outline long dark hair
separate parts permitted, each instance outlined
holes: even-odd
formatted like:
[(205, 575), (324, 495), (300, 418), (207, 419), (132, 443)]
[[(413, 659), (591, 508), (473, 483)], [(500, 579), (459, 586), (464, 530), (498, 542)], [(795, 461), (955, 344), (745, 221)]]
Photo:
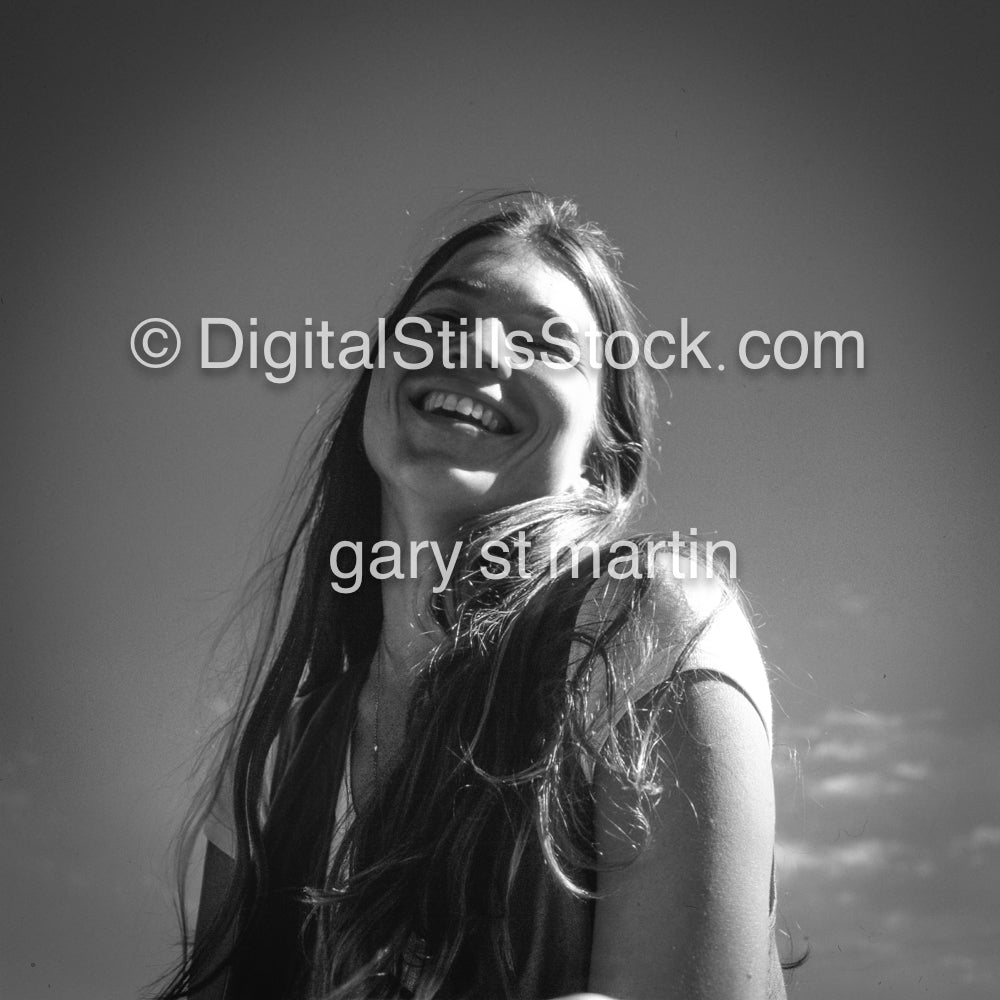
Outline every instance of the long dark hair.
[[(594, 869), (587, 762), (600, 761), (638, 791), (641, 805), (658, 791), (649, 719), (630, 712), (630, 725), (598, 740), (599, 725), (587, 713), (587, 692), (599, 671), (609, 705), (631, 682), (636, 650), (657, 644), (643, 611), (648, 574), (622, 584), (609, 614), (581, 630), (576, 614), (592, 584), (587, 561), (549, 560), (554, 545), (605, 556), (643, 500), (655, 399), (644, 364), (628, 364), (627, 346), (618, 337), (611, 349), (623, 365), (603, 367), (599, 427), (585, 464), (590, 487), (582, 493), (542, 498), (480, 518), (463, 529), (460, 567), (450, 591), (430, 608), (442, 638), (420, 671), (409, 711), (402, 765), (384, 779), (354, 821), (331, 865), (334, 795), (327, 770), (330, 706), (353, 705), (375, 652), (383, 617), (379, 581), (366, 577), (353, 594), (330, 587), (329, 553), (338, 541), (360, 542), (366, 552), (377, 541), (381, 522), (380, 485), (360, 442), (371, 372), (363, 372), (316, 451), (316, 475), (308, 501), (275, 570), (271, 612), (265, 617), (215, 775), (186, 835), (185, 865), (206, 802), (231, 783), (237, 849), (236, 876), (219, 920), (185, 953), (177, 973), (159, 995), (165, 1000), (188, 995), (227, 967), (239, 997), (310, 994), (335, 998), (394, 995), (401, 963), (416, 936), (424, 950), (415, 996), (433, 997), (446, 982), (455, 989), (460, 956), (474, 948), (506, 984), (515, 976), (509, 935), (503, 919), (523, 855), (534, 844), (565, 891), (585, 898), (591, 889), (580, 873)], [(598, 226), (576, 220), (576, 206), (530, 193), (502, 199), (495, 209), (442, 242), (416, 273), (385, 321), (391, 331), (436, 272), (464, 246), (492, 235), (520, 240), (579, 285), (604, 333), (622, 329), (640, 337), (638, 318), (619, 273), (619, 254)], [(479, 571), (482, 545), (521, 533), (530, 540), (529, 576), (488, 582)], [(293, 703), (314, 717), (312, 753), (287, 754), (288, 720)], [(695, 640), (698, 623), (678, 622), (680, 646)], [(631, 637), (629, 663), (616, 656), (617, 637)], [(567, 672), (567, 656), (574, 640), (583, 651)], [(222, 966), (209, 963), (232, 933)], [(646, 814), (640, 804), (636, 818), (641, 830)]]

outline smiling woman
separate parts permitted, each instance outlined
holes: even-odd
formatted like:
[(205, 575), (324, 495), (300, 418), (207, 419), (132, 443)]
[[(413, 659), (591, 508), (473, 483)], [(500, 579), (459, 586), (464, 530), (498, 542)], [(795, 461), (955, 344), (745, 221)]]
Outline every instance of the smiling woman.
[[(573, 205), (529, 195), (510, 199), (442, 244), (418, 272), (386, 321), (389, 329), (411, 316), (424, 338), (397, 337), (394, 363), (364, 371), (322, 445), (314, 489), (274, 583), (275, 596), (190, 843), (203, 827), (208, 843), (197, 933), (161, 998), (551, 998), (591, 991), (619, 998), (765, 998), (785, 995), (774, 946), (773, 813), (768, 685), (753, 634), (727, 582), (647, 547), (641, 572), (621, 577), (587, 571), (627, 541), (625, 526), (642, 501), (654, 401), (643, 366), (595, 364), (583, 342), (602, 338), (613, 356), (629, 348), (608, 332), (639, 330), (610, 243), (597, 227), (577, 221)], [(387, 547), (414, 557), (407, 573), (381, 573), (371, 560)], [(357, 555), (356, 587), (331, 582), (334, 553)], [(517, 572), (485, 572), (498, 545), (518, 551)], [(527, 350), (535, 363), (512, 363)]]
[[(542, 360), (515, 373), (504, 348), (508, 332), (538, 329), (552, 315), (564, 317), (581, 329), (592, 329), (598, 324), (583, 292), (566, 273), (547, 263), (532, 246), (510, 236), (485, 236), (464, 246), (439, 270), (437, 279), (419, 293), (410, 313), (439, 321), (476, 318), (468, 335), (477, 341), (465, 360), (481, 359), (484, 364), (459, 366), (461, 345), (466, 337), (452, 338), (437, 363), (410, 370), (402, 364), (374, 370), (368, 393), (364, 426), (365, 452), (381, 481), (393, 481), (393, 495), (404, 492), (417, 520), (446, 518), (446, 535), (472, 516), (543, 496), (561, 493), (575, 484), (585, 485), (586, 457), (600, 415), (601, 370), (584, 361), (564, 370)], [(493, 426), (467, 419), (477, 405), (488, 409)], [(421, 352), (392, 352), (415, 366)], [(437, 525), (419, 537), (440, 538)]]

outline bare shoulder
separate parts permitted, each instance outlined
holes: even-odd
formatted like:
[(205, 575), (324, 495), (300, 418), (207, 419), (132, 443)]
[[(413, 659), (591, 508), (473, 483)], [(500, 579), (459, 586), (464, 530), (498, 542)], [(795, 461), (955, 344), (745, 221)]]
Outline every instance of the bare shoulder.
[[(701, 682), (703, 690), (711, 680), (732, 686), (746, 698), (770, 740), (771, 706), (768, 678), (753, 628), (734, 586), (707, 571), (704, 565), (674, 558), (662, 552), (650, 561), (649, 578), (640, 589), (630, 580), (616, 579), (607, 572), (592, 585), (576, 619), (581, 635), (616, 619), (626, 623), (612, 642), (625, 690), (619, 691), (612, 713), (613, 722), (620, 718), (626, 701), (636, 702), (672, 678), (684, 690)], [(581, 661), (587, 647), (578, 641), (573, 648), (571, 667)], [(596, 711), (604, 689), (599, 677), (592, 701)]]
[[(738, 616), (743, 616), (738, 601), (734, 600), (735, 589), (704, 565), (689, 558), (679, 559), (650, 543), (646, 549), (653, 551), (647, 564), (632, 573), (615, 574), (613, 559), (589, 589), (578, 616), (578, 624), (586, 625), (609, 620), (621, 614), (641, 613), (660, 630), (668, 634), (708, 621), (734, 605)], [(636, 588), (635, 581), (642, 579), (644, 586)]]
[(770, 755), (770, 702), (766, 675), (750, 621), (726, 584), (693, 571), (679, 574), (661, 561), (643, 594), (643, 619), (652, 622), (659, 636), (654, 680), (668, 676), (676, 699), (671, 711), (658, 715), (654, 737), (663, 792), (647, 811), (650, 835), (641, 851), (633, 845), (642, 837), (637, 818), (641, 803), (633, 788), (600, 765), (595, 772), (595, 834), (599, 856), (622, 867), (600, 873), (589, 989), (616, 997), (759, 998), (766, 996), (770, 947), (770, 885), (774, 832), (774, 802)]

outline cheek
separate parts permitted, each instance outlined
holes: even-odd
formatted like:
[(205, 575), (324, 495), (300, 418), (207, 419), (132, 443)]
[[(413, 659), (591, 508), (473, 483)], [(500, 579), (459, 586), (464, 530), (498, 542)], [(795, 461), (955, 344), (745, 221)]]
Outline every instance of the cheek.
[(362, 420), (362, 440), (365, 451), (372, 465), (377, 465), (386, 440), (387, 399), (384, 380), (373, 377), (367, 395)]
[(594, 435), (601, 419), (601, 385), (598, 380), (588, 381), (586, 388), (578, 388), (576, 392), (571, 395), (572, 415), (573, 426), (579, 437), (585, 438), (589, 442)]
[(587, 458), (597, 432), (598, 410), (598, 399), (596, 391), (590, 387), (566, 400), (562, 415), (563, 429), (558, 438), (557, 448), (559, 466), (576, 476), (587, 463)]

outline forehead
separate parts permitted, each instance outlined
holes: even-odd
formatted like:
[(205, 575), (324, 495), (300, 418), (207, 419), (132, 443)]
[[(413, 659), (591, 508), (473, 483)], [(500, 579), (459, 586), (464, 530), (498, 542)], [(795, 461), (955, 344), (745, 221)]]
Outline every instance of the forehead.
[(433, 295), (454, 295), (526, 315), (561, 316), (575, 320), (582, 328), (593, 329), (598, 325), (586, 296), (576, 282), (558, 268), (548, 263), (531, 246), (513, 238), (498, 236), (479, 239), (462, 248), (428, 281), (418, 296), (418, 300)]

